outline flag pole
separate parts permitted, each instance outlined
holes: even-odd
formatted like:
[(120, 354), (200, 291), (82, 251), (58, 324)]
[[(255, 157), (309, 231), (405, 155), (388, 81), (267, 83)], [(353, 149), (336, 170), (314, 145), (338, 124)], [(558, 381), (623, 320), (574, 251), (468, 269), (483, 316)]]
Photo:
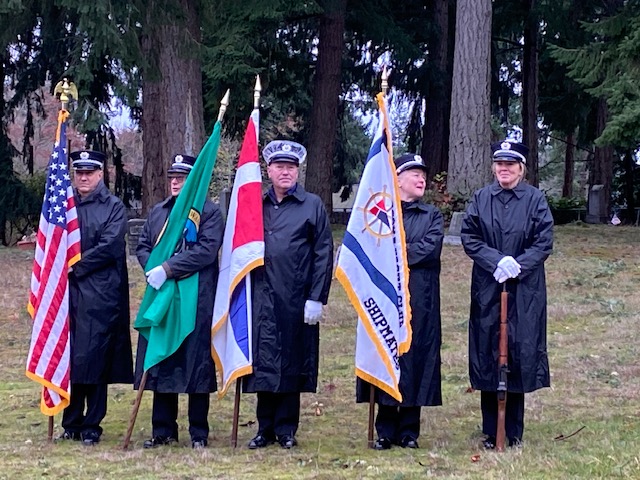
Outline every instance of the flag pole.
[[(374, 443), (374, 431), (375, 409), (375, 388), (373, 384), (369, 384), (370, 388), (369, 409), (368, 434), (368, 447), (373, 449)], [(388, 89), (388, 72), (386, 66), (384, 64), (381, 76), (381, 90), (386, 97)]]
[[(129, 420), (126, 434), (123, 443), (123, 450), (127, 450), (130, 443), (131, 438), (144, 391), (148, 375), (148, 370), (145, 370), (142, 376), (136, 397)], [(229, 102), (230, 90), (228, 89), (222, 99), (217, 121), (221, 121), (223, 117)]]
[[(61, 104), (61, 111), (68, 111), (70, 102), (78, 99), (77, 88), (73, 82), (69, 82), (67, 78), (65, 78), (59, 82), (54, 89), (54, 95), (58, 94)], [(49, 415), (48, 419), (47, 438), (48, 442), (53, 442), (54, 422), (54, 415)], [(67, 138), (67, 153), (70, 153), (70, 140)], [(69, 162), (69, 157), (67, 154), (67, 162)]]
[[(239, 416), (241, 392), (241, 377), (236, 380), (234, 401), (233, 416), (231, 438), (231, 444), (233, 448), (237, 448), (237, 447)], [(257, 75), (254, 90), (254, 100), (253, 109), (259, 109), (259, 102), (262, 88), (259, 75)]]

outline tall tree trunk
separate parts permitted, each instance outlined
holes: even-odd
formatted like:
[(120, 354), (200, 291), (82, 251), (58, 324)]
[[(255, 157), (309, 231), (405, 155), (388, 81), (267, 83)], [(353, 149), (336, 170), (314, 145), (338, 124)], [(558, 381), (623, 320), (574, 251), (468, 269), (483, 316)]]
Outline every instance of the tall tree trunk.
[(529, 149), (527, 164), (528, 179), (530, 184), (537, 187), (539, 183), (538, 144), (537, 117), (538, 89), (538, 27), (539, 23), (535, 9), (535, 0), (523, 0), (528, 14), (525, 24), (524, 33), (523, 60), (522, 70), (523, 82), (523, 103), (522, 107), (523, 129), (523, 142)]
[(340, 88), (344, 29), (345, 28), (346, 0), (325, 0), (320, 2), (323, 12), (320, 22), (319, 35), (318, 56), (314, 81), (313, 108), (311, 115), (308, 160), (305, 185), (308, 190), (318, 194), (323, 201), (330, 215), (332, 211), (332, 193), (333, 163), (337, 132), (337, 117)]
[(573, 187), (575, 163), (575, 131), (566, 136), (565, 164), (563, 185), (562, 192), (562, 197), (569, 198), (573, 196)]
[[(596, 146), (594, 156), (594, 162), (590, 177), (590, 185), (603, 184), (603, 198), (604, 206), (603, 210), (607, 217), (611, 211), (611, 187), (613, 176), (613, 147), (609, 146)], [(608, 119), (608, 110), (606, 98), (602, 97), (598, 99), (596, 121), (596, 137), (600, 136), (606, 126)]]
[(143, 132), (143, 147), (142, 202), (144, 215), (150, 206), (167, 196), (167, 184), (166, 173), (174, 155), (182, 153), (197, 156), (204, 142), (204, 131), (201, 65), (198, 48), (200, 41), (200, 27), (195, 0), (179, 0), (181, 18), (170, 22), (167, 18), (157, 19), (159, 8), (153, 0), (149, 2), (147, 18), (148, 32), (142, 39), (142, 48), (152, 67), (143, 74), (143, 111), (141, 124)]
[(487, 183), (491, 179), (490, 128), (490, 53), (492, 0), (458, 0), (457, 9), (450, 123), (449, 148), (449, 163), (447, 185), (449, 192), (469, 197), (474, 191)]
[(429, 59), (435, 74), (435, 80), (430, 82), (426, 106), (426, 119), (423, 126), (423, 138), (421, 154), (425, 161), (427, 168), (428, 180), (432, 179), (435, 174), (448, 170), (448, 160), (449, 116), (451, 106), (450, 85), (448, 70), (449, 0), (433, 0), (433, 20), (436, 26), (430, 42)]

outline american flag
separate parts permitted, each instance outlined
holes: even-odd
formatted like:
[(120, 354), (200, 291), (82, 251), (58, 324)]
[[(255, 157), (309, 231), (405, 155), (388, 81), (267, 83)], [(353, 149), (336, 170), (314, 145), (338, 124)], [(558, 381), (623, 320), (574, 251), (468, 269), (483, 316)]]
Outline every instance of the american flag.
[(56, 140), (48, 165), (45, 191), (39, 224), (31, 282), (28, 310), (34, 320), (30, 348), (27, 362), (26, 375), (43, 386), (41, 402), (41, 412), (46, 415), (54, 415), (62, 410), (70, 403), (70, 361), (68, 269), (79, 260), (81, 251), (79, 226), (67, 161), (66, 131), (68, 112), (61, 110), (58, 117)]

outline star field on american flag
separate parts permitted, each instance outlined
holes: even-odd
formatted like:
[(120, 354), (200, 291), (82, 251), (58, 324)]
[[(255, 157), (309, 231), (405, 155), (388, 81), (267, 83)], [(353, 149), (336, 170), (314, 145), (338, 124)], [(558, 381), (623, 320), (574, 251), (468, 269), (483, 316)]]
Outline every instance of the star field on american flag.
[(45, 201), (43, 202), (42, 213), (49, 222), (66, 229), (66, 216), (65, 214), (68, 203), (67, 198), (68, 193), (70, 194), (71, 181), (66, 162), (67, 154), (66, 148), (55, 142), (53, 151), (49, 162)]

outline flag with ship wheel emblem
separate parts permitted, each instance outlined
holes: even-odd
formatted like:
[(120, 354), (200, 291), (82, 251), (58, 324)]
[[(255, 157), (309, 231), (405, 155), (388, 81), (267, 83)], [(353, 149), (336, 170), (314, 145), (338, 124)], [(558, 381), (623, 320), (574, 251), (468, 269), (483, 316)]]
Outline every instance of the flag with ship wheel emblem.
[(410, 310), (408, 286), (408, 268), (400, 197), (392, 155), (391, 136), (383, 93), (377, 96), (379, 107), (379, 125), (368, 156), (338, 258), (336, 276), (345, 289), (359, 317), (356, 336), (356, 375), (401, 401), (399, 386), (400, 373), (399, 356), (407, 351), (411, 343)]

